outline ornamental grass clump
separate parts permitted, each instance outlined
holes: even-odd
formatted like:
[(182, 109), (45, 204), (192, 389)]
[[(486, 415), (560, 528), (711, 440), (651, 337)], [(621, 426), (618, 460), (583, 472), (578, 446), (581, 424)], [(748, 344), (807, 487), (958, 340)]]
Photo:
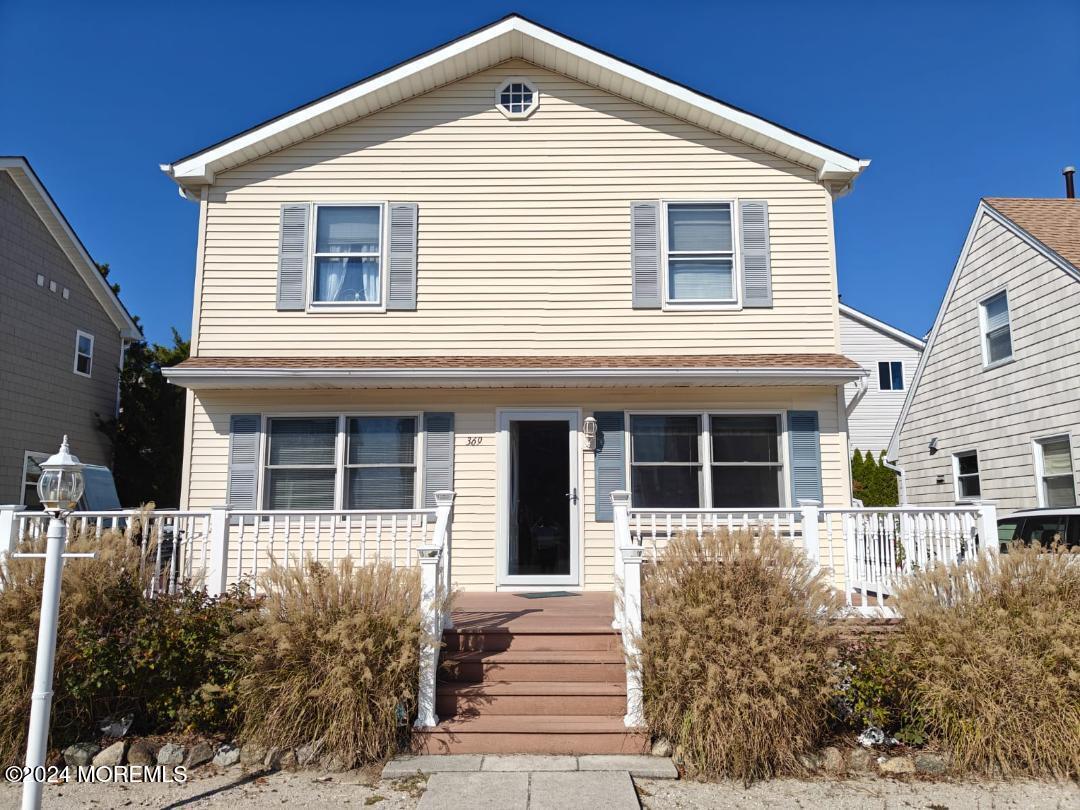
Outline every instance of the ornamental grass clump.
[(701, 777), (733, 777), (748, 782), (778, 774), (800, 772), (799, 755), (814, 749), (825, 734), (837, 678), (837, 632), (829, 620), (841, 606), (826, 581), (801, 552), (771, 534), (720, 531), (701, 534), (690, 532), (673, 537), (657, 564), (643, 570), (643, 635), (641, 642), (645, 718), (652, 735), (673, 740), (692, 772)]
[(348, 557), (332, 568), (310, 560), (303, 566), (285, 568), (275, 564), (259, 580), (260, 589), (265, 595), (261, 610), (249, 617), (246, 629), (235, 640), (233, 647), (244, 669), (236, 684), (241, 740), (267, 746), (296, 747), (322, 740), (321, 754), (349, 767), (380, 760), (396, 751), (406, 724), (415, 712), (419, 648), (424, 636), (421, 629), (419, 571), (414, 568), (394, 568), (385, 563), (358, 567)]
[(908, 701), (934, 739), (950, 753), (957, 770), (1004, 776), (1073, 777), (1080, 775), (1080, 556), (1058, 547), (1050, 550), (1013, 544), (1007, 554), (984, 556), (973, 564), (938, 566), (908, 578), (897, 593), (897, 604), (905, 619), (895, 652), (907, 669)]

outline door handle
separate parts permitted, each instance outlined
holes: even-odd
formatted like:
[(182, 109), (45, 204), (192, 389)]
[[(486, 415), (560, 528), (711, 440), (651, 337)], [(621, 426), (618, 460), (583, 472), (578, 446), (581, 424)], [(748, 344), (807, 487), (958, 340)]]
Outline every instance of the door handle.
[(572, 488), (570, 492), (566, 493), (566, 497), (572, 504), (576, 504), (578, 501), (577, 487)]

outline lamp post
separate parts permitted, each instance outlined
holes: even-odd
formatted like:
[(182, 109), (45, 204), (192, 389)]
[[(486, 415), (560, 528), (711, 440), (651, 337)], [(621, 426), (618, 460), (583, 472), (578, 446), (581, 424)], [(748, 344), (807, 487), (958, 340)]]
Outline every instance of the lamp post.
[(45, 553), (21, 554), (16, 556), (44, 557), (45, 563), (34, 681), (27, 746), (26, 763), (28, 774), (24, 779), (22, 810), (36, 810), (40, 808), (44, 781), (42, 777), (47, 748), (51, 709), (55, 653), (63, 560), (65, 556), (93, 556), (84, 554), (68, 555), (64, 552), (67, 531), (66, 517), (78, 504), (84, 489), (83, 465), (71, 452), (66, 435), (58, 452), (40, 465), (42, 473), (37, 483), (38, 494), (44, 510), (50, 514)]

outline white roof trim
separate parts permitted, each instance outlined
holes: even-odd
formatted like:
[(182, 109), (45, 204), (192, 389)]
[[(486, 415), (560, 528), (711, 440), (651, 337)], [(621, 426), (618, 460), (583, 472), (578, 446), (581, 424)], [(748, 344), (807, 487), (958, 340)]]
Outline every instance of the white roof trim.
[(79, 239), (26, 159), (18, 156), (0, 157), (0, 169), (8, 173), (36, 213), (101, 305), (120, 331), (121, 337), (130, 340), (140, 340), (142, 336), (133, 320), (116, 295)]
[[(870, 164), (760, 118), (656, 75), (513, 14), (479, 30), (189, 156), (160, 167), (182, 187), (212, 183), (216, 172), (228, 170), (261, 156), (298, 143), (347, 122), (514, 57), (530, 61), (538, 43), (553, 48), (569, 57), (558, 71), (572, 75), (573, 62), (588, 69), (596, 85), (629, 98), (652, 90), (676, 102), (684, 102), (702, 115), (698, 124), (817, 169), (819, 181), (848, 185)], [(419, 80), (426, 73), (439, 74), (433, 85)], [(470, 57), (447, 69), (447, 63), (467, 53)], [(383, 91), (389, 99), (375, 102), (371, 97)]]
[(1076, 279), (1080, 279), (1077, 269), (1063, 258), (982, 199), (974, 216), (959, 257), (955, 265), (924, 350), (906, 397), (887, 449), (886, 458), (894, 463), (898, 460), (899, 436), (920, 383), (925, 365), (931, 355), (945, 313), (953, 295), (976, 233), (984, 215), (991, 218)]
[(438, 369), (308, 369), (165, 368), (163, 372), (169, 382), (193, 389), (340, 387), (382, 387), (405, 388), (430, 387), (492, 387), (522, 385), (562, 386), (604, 386), (644, 384), (660, 385), (747, 384), (755, 383), (840, 385), (863, 377), (868, 373), (863, 369), (812, 368), (798, 369), (756, 368), (635, 368), (555, 369), (516, 368)]
[(850, 306), (840, 302), (839, 307), (840, 313), (854, 320), (921, 351), (925, 346), (925, 342), (918, 338), (871, 316)]

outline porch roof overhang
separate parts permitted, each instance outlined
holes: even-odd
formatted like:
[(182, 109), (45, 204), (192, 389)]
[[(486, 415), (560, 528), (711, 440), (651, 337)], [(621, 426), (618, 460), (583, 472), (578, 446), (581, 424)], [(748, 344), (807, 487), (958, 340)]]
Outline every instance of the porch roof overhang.
[(318, 357), (296, 358), (268, 357), (196, 357), (163, 371), (169, 382), (194, 390), (247, 389), (434, 388), (679, 386), (722, 385), (840, 385), (863, 378), (868, 373), (851, 359), (835, 354), (749, 354), (745, 355), (552, 356), (396, 357)]

